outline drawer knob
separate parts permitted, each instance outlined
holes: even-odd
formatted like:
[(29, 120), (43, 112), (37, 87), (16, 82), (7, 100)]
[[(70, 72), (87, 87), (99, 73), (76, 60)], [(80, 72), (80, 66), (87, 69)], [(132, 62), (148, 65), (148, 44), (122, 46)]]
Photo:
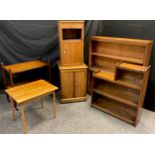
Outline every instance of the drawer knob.
[(66, 51), (63, 51), (64, 54), (66, 54)]

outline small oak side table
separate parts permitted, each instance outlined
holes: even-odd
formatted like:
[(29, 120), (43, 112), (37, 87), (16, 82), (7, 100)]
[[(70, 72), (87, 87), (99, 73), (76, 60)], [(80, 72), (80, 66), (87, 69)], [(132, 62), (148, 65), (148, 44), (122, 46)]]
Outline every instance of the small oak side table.
[(29, 101), (39, 98), (41, 99), (41, 106), (42, 110), (44, 106), (43, 103), (43, 97), (47, 95), (51, 95), (52, 93), (52, 105), (54, 116), (55, 118), (56, 116), (56, 114), (55, 91), (59, 88), (51, 84), (44, 80), (38, 80), (33, 82), (25, 84), (11, 88), (5, 90), (8, 95), (10, 99), (12, 108), (13, 120), (16, 120), (16, 112), (14, 104), (15, 101), (19, 107), (19, 111), (20, 110), (23, 123), (24, 127), (24, 133), (27, 133), (28, 131), (26, 123), (26, 121), (24, 113), (24, 106), (29, 103)]
[[(50, 60), (48, 63), (40, 60), (31, 60), (33, 61), (28, 61), (20, 63), (9, 65), (4, 65), (2, 62), (1, 65), (3, 77), (5, 88), (8, 88), (13, 87), (20, 84), (19, 82), (19, 84), (15, 84), (13, 79), (13, 75), (20, 73), (25, 72), (32, 70), (41, 68), (46, 67), (48, 67), (49, 80), (51, 83), (51, 75), (50, 64)], [(9, 77), (9, 84), (7, 83), (6, 78), (7, 74)]]

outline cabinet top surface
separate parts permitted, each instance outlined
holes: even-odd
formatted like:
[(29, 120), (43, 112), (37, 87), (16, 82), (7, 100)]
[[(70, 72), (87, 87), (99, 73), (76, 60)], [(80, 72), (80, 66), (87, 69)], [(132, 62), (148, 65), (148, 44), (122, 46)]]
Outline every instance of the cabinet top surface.
[(92, 35), (91, 40), (101, 41), (112, 42), (124, 43), (122, 42), (129, 43), (134, 43), (146, 45), (147, 44), (154, 43), (152, 42), (154, 41), (150, 40), (137, 39), (125, 38), (113, 37), (99, 36), (93, 36)]
[(4, 90), (19, 104), (35, 98), (40, 97), (49, 93), (53, 93), (51, 92), (54, 91), (58, 89), (57, 87), (51, 84), (44, 80), (40, 80), (36, 81), (22, 85), (11, 88)]
[(63, 70), (67, 69), (65, 70), (70, 69), (80, 69), (87, 68), (89, 67), (85, 65), (85, 64), (73, 66), (74, 65), (70, 66), (63, 66), (59, 64), (59, 69), (65, 69)]
[(59, 23), (71, 23), (69, 22), (75, 23), (73, 22), (78, 23), (84, 23), (84, 20), (61, 20), (63, 21), (59, 21)]
[(34, 69), (40, 68), (48, 65), (48, 63), (38, 60), (34, 60), (32, 61), (24, 62), (11, 65), (5, 66), (2, 67), (8, 72), (11, 71), (11, 73), (18, 73)]

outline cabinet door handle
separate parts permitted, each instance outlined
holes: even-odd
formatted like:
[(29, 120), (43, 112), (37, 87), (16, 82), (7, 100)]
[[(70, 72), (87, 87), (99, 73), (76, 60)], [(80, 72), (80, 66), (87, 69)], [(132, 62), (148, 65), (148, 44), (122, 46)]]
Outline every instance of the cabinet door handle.
[(63, 51), (63, 54), (66, 54), (66, 51)]
[(79, 85), (75, 84), (73, 85), (76, 87)]

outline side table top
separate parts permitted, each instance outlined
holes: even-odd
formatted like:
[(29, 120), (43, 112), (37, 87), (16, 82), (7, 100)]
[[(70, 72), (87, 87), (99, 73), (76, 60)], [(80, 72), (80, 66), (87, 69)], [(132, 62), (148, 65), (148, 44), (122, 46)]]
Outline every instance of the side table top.
[(29, 101), (30, 100), (35, 99), (35, 98), (50, 94), (54, 91), (58, 89), (59, 88), (51, 84), (44, 80), (38, 80), (36, 81), (22, 85), (11, 88), (5, 90), (7, 94), (13, 98), (17, 103), (18, 104)]
[(8, 73), (10, 69), (11, 73), (16, 74), (14, 73), (19, 73), (34, 69), (40, 68), (48, 65), (49, 64), (43, 61), (37, 60), (32, 60), (34, 61), (29, 61), (21, 63), (19, 63), (11, 65), (3, 66), (4, 70), (5, 69)]

